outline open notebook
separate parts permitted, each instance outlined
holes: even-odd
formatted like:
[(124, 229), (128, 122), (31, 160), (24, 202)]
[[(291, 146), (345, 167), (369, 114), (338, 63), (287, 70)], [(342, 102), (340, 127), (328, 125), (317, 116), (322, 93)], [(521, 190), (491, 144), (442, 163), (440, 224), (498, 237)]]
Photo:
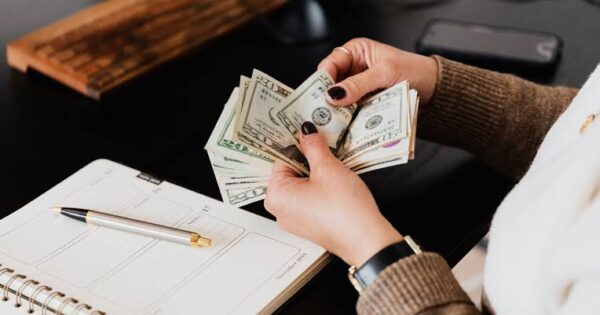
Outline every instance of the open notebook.
[[(329, 257), (325, 250), (314, 244), (283, 231), (274, 222), (243, 210), (230, 207), (220, 202), (107, 160), (96, 160), (24, 207), (0, 221), (0, 293), (9, 300), (0, 301), (0, 314), (26, 314), (31, 305), (37, 313), (66, 314), (230, 314), (270, 313), (275, 310), (325, 265)], [(67, 206), (94, 209), (198, 232), (213, 240), (211, 248), (197, 248), (80, 223), (50, 211), (53, 206)]]

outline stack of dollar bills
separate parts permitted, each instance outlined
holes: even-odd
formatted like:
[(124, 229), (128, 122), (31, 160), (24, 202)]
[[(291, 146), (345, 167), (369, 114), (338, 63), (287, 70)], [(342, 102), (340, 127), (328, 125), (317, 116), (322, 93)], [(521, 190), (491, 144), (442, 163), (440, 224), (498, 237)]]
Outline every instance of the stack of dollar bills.
[(205, 147), (209, 157), (224, 202), (238, 207), (264, 199), (273, 163), (281, 160), (300, 175), (310, 175), (308, 163), (299, 148), (299, 131), (302, 123), (308, 121), (313, 122), (335, 156), (344, 164), (358, 174), (406, 163), (414, 157), (418, 100), (417, 92), (411, 89), (406, 81), (397, 84), (356, 104), (344, 107), (332, 106), (326, 102), (325, 93), (334, 82), (326, 72), (319, 70), (294, 90), (255, 68), (250, 79), (241, 75), (239, 87), (234, 88)]

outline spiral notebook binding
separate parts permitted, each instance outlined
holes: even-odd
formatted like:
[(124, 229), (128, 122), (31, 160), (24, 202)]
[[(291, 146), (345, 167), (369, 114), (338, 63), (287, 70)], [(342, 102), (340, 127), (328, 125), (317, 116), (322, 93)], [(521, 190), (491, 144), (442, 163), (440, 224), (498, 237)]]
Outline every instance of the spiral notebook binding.
[[(80, 315), (85, 310), (92, 311), (93, 307), (87, 304), (83, 303), (72, 297), (68, 297), (63, 293), (52, 288), (46, 285), (40, 284), (37, 280), (29, 279), (20, 284), (18, 288), (11, 287), (17, 279), (25, 280), (28, 276), (21, 274), (17, 274), (12, 268), (5, 267), (0, 263), (0, 277), (6, 274), (12, 274), (6, 283), (0, 283), (0, 287), (2, 296), (2, 302), (8, 302), (11, 298), (10, 294), (14, 295), (15, 301), (14, 307), (18, 308), (22, 306), (23, 297), (28, 301), (28, 308), (26, 313), (34, 313), (36, 310), (36, 305), (40, 306), (41, 315), (46, 315), (50, 314), (59, 315)], [(31, 286), (37, 286), (31, 295), (28, 297), (24, 295), (25, 290)], [(62, 299), (61, 303), (54, 309), (49, 306), (55, 299)], [(74, 309), (68, 314), (64, 312), (69, 304), (75, 304)], [(45, 300), (41, 302), (38, 298), (43, 291), (48, 291)], [(105, 313), (99, 310), (95, 310), (89, 315), (105, 315)]]
[(19, 278), (24, 279), (27, 277), (21, 274), (15, 274), (11, 277), (10, 277), (8, 281), (4, 287), (2, 301), (8, 301), (9, 299), (9, 295), (8, 297), (9, 291), (9, 289), (14, 281)]

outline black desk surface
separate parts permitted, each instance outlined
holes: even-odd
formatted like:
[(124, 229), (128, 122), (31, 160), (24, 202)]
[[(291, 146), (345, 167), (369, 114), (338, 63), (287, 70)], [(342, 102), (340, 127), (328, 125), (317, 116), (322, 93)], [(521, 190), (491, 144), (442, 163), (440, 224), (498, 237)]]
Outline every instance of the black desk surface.
[[(14, 211), (96, 158), (108, 158), (157, 175), (203, 194), (221, 199), (203, 147), (231, 90), (237, 83), (239, 74), (250, 74), (254, 66), (293, 86), (297, 85), (315, 69), (317, 63), (334, 47), (355, 36), (367, 36), (411, 51), (427, 20), (436, 17), (443, 17), (553, 32), (565, 40), (563, 59), (550, 83), (578, 86), (584, 81), (600, 58), (600, 8), (582, 0), (529, 1), (467, 0), (446, 1), (439, 5), (408, 9), (397, 5), (403, 0), (373, 1), (329, 5), (328, 9), (334, 20), (334, 34), (323, 42), (287, 47), (271, 40), (258, 23), (251, 24), (202, 50), (167, 65), (111, 94), (100, 103), (87, 99), (48, 79), (36, 74), (24, 75), (8, 68), (3, 61), (0, 68), (0, 218)], [(491, 215), (509, 187), (509, 183), (463, 151), (421, 141), (417, 144), (417, 159), (407, 165), (370, 173), (363, 176), (386, 214), (403, 233), (414, 235), (426, 248), (442, 253), (453, 265), (486, 233)], [(346, 265), (336, 260), (281, 309), (281, 313), (304, 314), (308, 312), (331, 313), (353, 313), (356, 294), (346, 280)], [(91, 0), (1, 0), (0, 5), (0, 45), (96, 2)], [(260, 202), (244, 208), (267, 216)], [(5, 50), (0, 50), (0, 60), (5, 60)]]

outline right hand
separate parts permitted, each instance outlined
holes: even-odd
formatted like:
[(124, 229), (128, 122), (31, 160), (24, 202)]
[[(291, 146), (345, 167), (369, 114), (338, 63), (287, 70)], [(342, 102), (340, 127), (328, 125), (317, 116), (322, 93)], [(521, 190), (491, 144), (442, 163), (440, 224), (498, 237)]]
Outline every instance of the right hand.
[(388, 245), (402, 241), (403, 237), (381, 213), (370, 191), (360, 177), (346, 167), (332, 153), (322, 136), (311, 122), (304, 122), (300, 136), (300, 147), (310, 165), (310, 177), (299, 177), (295, 171), (281, 162), (276, 162), (273, 168), (264, 204), (266, 209), (276, 217), (279, 225), (285, 230), (316, 243), (338, 256), (351, 265), (360, 266), (376, 253)]
[(342, 46), (350, 52), (352, 58), (342, 50), (336, 49), (319, 64), (318, 68), (327, 71), (337, 83), (327, 91), (327, 100), (330, 104), (338, 106), (345, 106), (355, 103), (367, 94), (376, 90), (389, 87), (404, 80), (408, 80), (411, 88), (418, 90), (421, 104), (426, 105), (430, 101), (436, 86), (438, 74), (438, 65), (435, 59), (401, 50), (366, 38), (357, 38), (349, 41)]

